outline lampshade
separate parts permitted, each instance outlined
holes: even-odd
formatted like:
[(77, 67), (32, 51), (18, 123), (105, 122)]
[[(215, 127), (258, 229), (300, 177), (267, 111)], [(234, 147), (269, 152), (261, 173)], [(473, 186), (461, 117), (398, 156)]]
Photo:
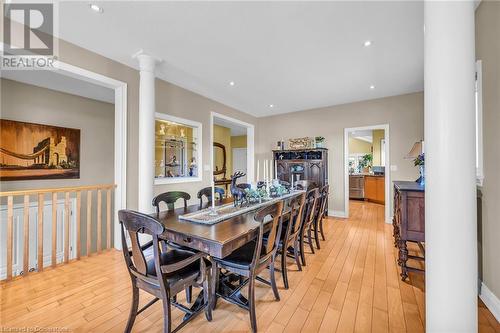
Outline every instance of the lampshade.
[(423, 141), (419, 141), (415, 142), (409, 153), (405, 156), (405, 159), (414, 159), (418, 157), (419, 155), (423, 153)]

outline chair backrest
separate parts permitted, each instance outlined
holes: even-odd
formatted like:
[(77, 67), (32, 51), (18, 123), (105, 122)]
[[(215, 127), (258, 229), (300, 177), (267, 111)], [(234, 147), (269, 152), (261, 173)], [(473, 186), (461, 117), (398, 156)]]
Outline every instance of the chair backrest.
[[(118, 213), (119, 221), (121, 225), (121, 230), (122, 246), (123, 252), (128, 269), (136, 272), (143, 276), (147, 276), (147, 266), (144, 254), (139, 241), (139, 234), (145, 234), (153, 236), (153, 243), (155, 262), (157, 261), (158, 269), (160, 264), (159, 259), (158, 235), (161, 235), (164, 231), (164, 226), (151, 216), (130, 210), (120, 210)], [(129, 234), (131, 246), (131, 251), (129, 251), (126, 240), (125, 231)]]
[[(257, 245), (255, 249), (252, 265), (253, 266), (275, 254), (279, 244), (279, 235), (281, 235), (282, 220), (281, 218), (283, 207), (283, 201), (278, 201), (278, 202), (263, 208), (257, 211), (254, 217), (256, 221), (260, 222), (259, 233), (257, 239)], [(269, 231), (268, 239), (263, 252), (262, 249), (264, 226), (265, 222), (271, 223), (271, 227)], [(267, 222), (268, 217), (272, 218), (272, 221)]]
[(326, 185), (322, 187), (320, 191), (321, 200), (319, 212), (320, 215), (319, 216), (320, 218), (325, 215), (326, 215), (326, 209), (328, 200), (329, 190), (329, 185)]
[[(203, 197), (204, 195), (207, 199), (209, 204), (213, 203), (212, 202), (212, 187), (206, 187), (202, 189), (197, 193), (197, 196), (200, 200), (200, 209), (203, 205)], [(224, 189), (217, 187), (214, 188), (215, 195), (217, 198), (217, 194), (219, 196), (219, 200), (223, 200), (225, 193)]]
[(156, 207), (157, 214), (161, 211), (159, 206), (160, 202), (163, 202), (167, 204), (167, 210), (174, 210), (174, 206), (175, 202), (179, 199), (183, 199), (184, 201), (184, 208), (187, 208), (187, 201), (191, 199), (191, 197), (188, 193), (180, 191), (172, 191), (168, 192), (162, 193), (153, 198), (152, 204)]
[(314, 188), (316, 188), (318, 187), (316, 183), (308, 180), (297, 180), (294, 185), (299, 190), (304, 190), (308, 191)]
[(304, 211), (306, 193), (302, 193), (301, 195), (293, 198), (289, 203), (289, 207), (291, 208), (290, 215), (290, 219), (288, 225), (289, 230), (287, 230), (287, 239), (294, 239), (299, 233), (303, 222), (302, 215)]
[(307, 230), (307, 227), (314, 221), (316, 214), (316, 209), (318, 202), (319, 196), (319, 192), (318, 188), (313, 188), (307, 192), (305, 202), (305, 213), (303, 217), (303, 227), (302, 225), (303, 230)]

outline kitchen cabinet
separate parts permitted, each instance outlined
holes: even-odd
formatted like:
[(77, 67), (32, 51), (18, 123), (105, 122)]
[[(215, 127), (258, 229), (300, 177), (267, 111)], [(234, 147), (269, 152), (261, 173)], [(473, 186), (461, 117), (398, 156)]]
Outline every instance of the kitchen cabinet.
[(385, 203), (385, 176), (378, 176), (366, 175), (364, 178), (364, 198), (365, 200), (383, 204)]

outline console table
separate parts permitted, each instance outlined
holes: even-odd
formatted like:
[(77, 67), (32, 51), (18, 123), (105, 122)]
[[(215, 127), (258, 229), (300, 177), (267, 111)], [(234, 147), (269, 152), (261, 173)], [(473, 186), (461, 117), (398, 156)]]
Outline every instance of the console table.
[(399, 249), (398, 258), (398, 264), (401, 268), (401, 277), (403, 281), (407, 279), (409, 271), (422, 273), (425, 271), (418, 268), (407, 266), (408, 259), (424, 261), (424, 257), (408, 255), (407, 242), (413, 242), (417, 244), (425, 257), (425, 251), (423, 243), (425, 242), (425, 190), (424, 186), (418, 183), (410, 181), (394, 181), (394, 206), (393, 229), (393, 234), (395, 242), (395, 246)]

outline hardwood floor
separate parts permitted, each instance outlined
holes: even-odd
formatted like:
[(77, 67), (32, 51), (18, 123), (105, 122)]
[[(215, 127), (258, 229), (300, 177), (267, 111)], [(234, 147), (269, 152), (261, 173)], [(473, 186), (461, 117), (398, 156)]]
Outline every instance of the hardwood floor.
[[(290, 290), (283, 290), (281, 277), (278, 273), (281, 301), (275, 301), (270, 287), (258, 283), (256, 290), (258, 326), (260, 332), (423, 332), (425, 327), (424, 284), (422, 275), (411, 274), (408, 282), (400, 281), (392, 237), (391, 226), (383, 222), (384, 209), (381, 205), (353, 201), (351, 205), (351, 218), (347, 220), (330, 218), (325, 223), (327, 240), (315, 254), (307, 254), (307, 265), (302, 272), (298, 272), (290, 259), (289, 266)], [(78, 332), (123, 332), (128, 315), (131, 298), (130, 282), (121, 252), (113, 251), (78, 261), (10, 282), (0, 284), (0, 329), (8, 327), (56, 327)], [(209, 323), (202, 314), (180, 331), (184, 332), (247, 332), (250, 327), (248, 313), (234, 305), (219, 300), (213, 321)], [(157, 303), (137, 317), (133, 332), (161, 332), (162, 326), (161, 304)], [(480, 332), (500, 332), (500, 325), (489, 311), (480, 302), (479, 315)], [(181, 321), (181, 311), (173, 310), (175, 325)], [(141, 303), (145, 304), (151, 297), (141, 293)]]

